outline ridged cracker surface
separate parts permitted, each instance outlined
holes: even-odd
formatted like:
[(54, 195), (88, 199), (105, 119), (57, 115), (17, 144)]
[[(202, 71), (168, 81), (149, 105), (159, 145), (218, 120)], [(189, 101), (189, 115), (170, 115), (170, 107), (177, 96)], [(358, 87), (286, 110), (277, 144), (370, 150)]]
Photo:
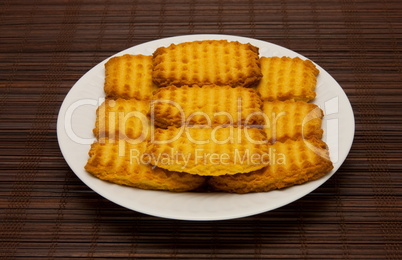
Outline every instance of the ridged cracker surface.
[(154, 94), (152, 102), (152, 113), (154, 116), (156, 126), (165, 128), (169, 126), (174, 126), (179, 127), (183, 125), (223, 125), (228, 124), (236, 126), (241, 125), (259, 125), (263, 123), (263, 117), (261, 113), (261, 100), (258, 95), (253, 89), (240, 87), (234, 88), (228, 86), (206, 85), (201, 87), (196, 85), (190, 86), (186, 86), (179, 87), (172, 86), (161, 88)]
[(261, 57), (260, 59), (261, 69), (263, 76), (257, 87), (257, 90), (263, 100), (273, 101), (274, 100), (286, 100), (305, 101), (307, 102), (315, 98), (316, 94), (314, 90), (316, 86), (317, 78), (319, 71), (311, 61), (298, 58), (280, 57)]
[(194, 84), (201, 85), (211, 84), (237, 86), (247, 87), (256, 84), (262, 76), (259, 65), (258, 48), (248, 43), (244, 44), (238, 42), (222, 40), (207, 40), (205, 41), (196, 41), (177, 44), (173, 44), (167, 47), (160, 47), (153, 53), (154, 61), (154, 69), (153, 74), (154, 82), (160, 86), (177, 85), (177, 86)]
[(142, 164), (141, 157), (145, 151), (147, 144), (146, 142), (139, 143), (134, 145), (122, 140), (116, 142), (106, 139), (102, 139), (92, 144), (89, 153), (90, 157), (85, 167), (86, 170), (97, 178), (119, 184), (144, 189), (175, 191), (188, 191), (193, 190), (201, 186), (205, 183), (205, 179), (202, 177), (184, 173), (171, 172), (158, 168), (153, 168), (150, 164)]
[(288, 101), (264, 101), (262, 109), (265, 115), (265, 122), (264, 129), (270, 142), (280, 141), (284, 141), (289, 138), (292, 139), (297, 139), (301, 137), (307, 139), (315, 137), (321, 139), (323, 132), (321, 128), (323, 113), (317, 105), (300, 101)]
[(129, 99), (134, 98), (140, 100), (150, 99), (156, 87), (153, 83), (152, 78), (152, 56), (140, 55), (135, 55), (125, 54), (127, 55), (113, 57), (108, 60), (105, 65), (105, 75), (106, 73), (104, 88), (107, 97), (116, 99), (119, 98)]
[(157, 128), (154, 135), (155, 139), (150, 141), (147, 151), (151, 159), (151, 164), (173, 171), (187, 172), (193, 174), (208, 176), (215, 176), (227, 174), (234, 174), (240, 172), (250, 172), (264, 167), (264, 161), (268, 162), (267, 157), (264, 157), (267, 147), (265, 140), (265, 134), (261, 130), (253, 128), (242, 128), (226, 127), (208, 128), (170, 127), (166, 129)]
[(330, 161), (326, 144), (322, 141), (318, 139), (304, 140), (300, 139), (294, 140), (289, 139), (283, 143), (277, 142), (269, 148), (271, 151), (271, 160), (270, 165), (260, 170), (248, 173), (239, 174), (228, 176), (224, 176), (212, 177), (209, 181), (209, 185), (213, 187), (215, 190), (238, 193), (263, 192), (287, 187), (300, 184), (320, 178), (329, 172), (333, 167), (332, 162)]
[(141, 141), (149, 138), (150, 130), (150, 120), (148, 119), (150, 107), (150, 102), (148, 101), (132, 99), (127, 99), (129, 100), (119, 98), (115, 100), (107, 99), (98, 107), (96, 113), (97, 115), (95, 125), (94, 133), (97, 138), (124, 139), (128, 139)]

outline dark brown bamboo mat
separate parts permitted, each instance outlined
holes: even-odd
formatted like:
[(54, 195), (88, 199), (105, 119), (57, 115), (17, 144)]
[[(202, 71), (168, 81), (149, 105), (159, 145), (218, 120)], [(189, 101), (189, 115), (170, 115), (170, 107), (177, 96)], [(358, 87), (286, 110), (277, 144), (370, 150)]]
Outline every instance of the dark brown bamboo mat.
[[(213, 1), (156, 0), (140, 1), (116, 0), (56, 0), (52, 1), (38, 0), (2, 0), (0, 4), (0, 259), (130, 259), (402, 259), (402, 1), (347, 0)], [(351, 101), (356, 118), (356, 134), (352, 149), (345, 163), (329, 181), (307, 196), (282, 208), (254, 216), (225, 221), (207, 222), (192, 222), (163, 219), (128, 210), (104, 199), (81, 182), (70, 169), (62, 156), (57, 142), (56, 129), (57, 114), (64, 97), (78, 79), (92, 67), (104, 59), (126, 48), (155, 39), (172, 36), (199, 33), (217, 33), (251, 37), (271, 42), (291, 49), (313, 60), (326, 70), (339, 82)]]

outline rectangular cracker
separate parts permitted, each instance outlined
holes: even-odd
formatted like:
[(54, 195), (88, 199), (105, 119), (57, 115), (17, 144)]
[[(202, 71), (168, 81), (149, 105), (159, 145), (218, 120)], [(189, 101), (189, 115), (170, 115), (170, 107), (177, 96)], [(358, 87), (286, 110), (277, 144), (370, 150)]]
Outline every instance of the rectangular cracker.
[(106, 99), (97, 109), (95, 127), (93, 131), (97, 139), (105, 137), (112, 139), (129, 139), (132, 141), (136, 140), (140, 142), (149, 138), (150, 130), (150, 122), (149, 118), (150, 102), (146, 100), (124, 99), (119, 98), (115, 100), (111, 99)]
[(234, 88), (228, 86), (206, 85), (201, 87), (196, 85), (190, 86), (185, 86), (180, 87), (172, 86), (161, 88), (154, 94), (151, 104), (151, 116), (154, 116), (155, 125), (164, 128), (171, 126), (179, 127), (183, 125), (207, 125), (211, 126), (220, 125), (230, 125), (235, 126), (246, 125), (261, 125), (263, 122), (263, 117), (261, 113), (261, 101), (258, 95), (253, 89), (240, 87)]
[(154, 81), (157, 85), (162, 86), (174, 85), (178, 86), (187, 85), (205, 85), (209, 84), (224, 85), (229, 85), (233, 87), (239, 86), (246, 87), (255, 85), (260, 79), (262, 75), (260, 70), (259, 63), (258, 48), (248, 43), (244, 44), (238, 42), (222, 40), (207, 40), (203, 41), (197, 41), (174, 44), (167, 47), (160, 47), (153, 53), (154, 61), (154, 68), (153, 75)]
[(263, 76), (261, 80), (257, 86), (257, 90), (263, 100), (271, 101), (276, 100), (286, 100), (305, 101), (307, 102), (315, 98), (316, 94), (314, 90), (316, 86), (317, 78), (319, 71), (311, 61), (298, 58), (280, 57), (261, 57), (260, 59), (261, 69)]
[(159, 167), (172, 171), (187, 172), (193, 174), (208, 176), (215, 176), (227, 174), (234, 174), (240, 172), (247, 172), (259, 169), (264, 167), (264, 158), (267, 147), (264, 133), (260, 129), (252, 128), (219, 127), (213, 128), (196, 128), (182, 127), (180, 128), (170, 127), (166, 129), (157, 128), (154, 135), (154, 140), (151, 140), (147, 150), (150, 157), (150, 163)]
[(204, 184), (205, 180), (203, 177), (184, 173), (171, 172), (158, 168), (153, 167), (147, 163), (142, 159), (148, 142), (133, 144), (124, 140), (120, 140), (116, 141), (107, 139), (101, 139), (91, 145), (89, 153), (90, 156), (85, 167), (86, 171), (100, 179), (118, 184), (144, 189), (176, 191), (188, 191), (193, 190)]
[(264, 101), (262, 109), (265, 116), (265, 121), (264, 130), (267, 135), (268, 140), (271, 142), (280, 141), (284, 141), (289, 138), (292, 139), (303, 138), (307, 139), (315, 137), (321, 140), (323, 132), (321, 127), (323, 112), (316, 104), (299, 101), (292, 101), (288, 100), (286, 101)]
[(107, 97), (116, 99), (119, 98), (130, 99), (134, 98), (140, 100), (146, 100), (151, 98), (153, 92), (156, 88), (152, 80), (152, 56), (140, 55), (135, 55), (125, 54), (127, 55), (113, 57), (106, 62), (105, 67), (105, 75), (106, 73), (104, 88)]
[(260, 170), (248, 173), (243, 173), (227, 176), (222, 176), (212, 177), (209, 181), (209, 185), (216, 190), (237, 193), (262, 192), (283, 188), (299, 184), (318, 179), (325, 175), (332, 170), (333, 166), (329, 158), (328, 148), (322, 140), (314, 138), (307, 140), (300, 139), (294, 140), (289, 139), (284, 142), (277, 142), (269, 147), (270, 151), (270, 157), (271, 161), (269, 166), (265, 167)]

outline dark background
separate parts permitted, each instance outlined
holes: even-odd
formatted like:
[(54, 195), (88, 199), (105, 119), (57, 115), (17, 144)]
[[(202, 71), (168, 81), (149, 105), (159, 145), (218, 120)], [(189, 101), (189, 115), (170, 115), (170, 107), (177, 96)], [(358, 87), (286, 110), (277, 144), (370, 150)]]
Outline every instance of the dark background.
[[(109, 259), (115, 258), (160, 259), (402, 259), (402, 200), (402, 137), (402, 96), (402, 2), (398, 0), (381, 1), (359, 0), (320, 1), (316, 0), (240, 1), (162, 1), (150, 0), (146, 1), (12, 0), (2, 0), (0, 4), (0, 259), (66, 259), (70, 258)], [(56, 132), (57, 113), (66, 94), (77, 80), (92, 67), (104, 59), (126, 48), (155, 39), (171, 36), (200, 33), (215, 33), (245, 36), (267, 41), (289, 48), (313, 60), (326, 70), (339, 82), (351, 101), (356, 119), (356, 134), (352, 149), (345, 163), (331, 179), (308, 196), (281, 208), (254, 216), (234, 220), (210, 222), (192, 222), (161, 219), (125, 209), (106, 200), (92, 191), (77, 178), (65, 162), (58, 147)]]

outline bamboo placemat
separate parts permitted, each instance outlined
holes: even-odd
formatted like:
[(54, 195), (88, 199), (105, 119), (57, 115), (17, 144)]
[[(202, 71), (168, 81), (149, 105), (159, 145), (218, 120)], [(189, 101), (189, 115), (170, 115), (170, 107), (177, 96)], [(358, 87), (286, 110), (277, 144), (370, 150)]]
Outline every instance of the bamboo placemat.
[[(119, 1), (43, 0), (24, 1), (18, 0), (3, 0), (0, 4), (0, 253), (1, 259), (58, 259), (79, 258), (100, 259), (127, 258), (146, 259), (324, 259), (402, 259), (402, 158), (402, 108), (401, 103), (402, 61), (402, 3), (396, 0), (388, 1), (361, 0), (319, 1), (315, 0), (303, 1), (290, 0), (272, 1), (187, 1), (179, 0)], [(255, 216), (232, 220), (212, 222), (189, 222), (163, 219), (128, 210), (104, 199), (92, 191), (77, 178), (65, 162), (57, 143), (56, 128), (57, 113), (65, 96), (74, 83), (94, 65), (113, 54), (129, 47), (152, 40), (172, 36), (199, 33), (215, 33), (245, 36), (267, 41), (289, 48), (313, 60), (329, 72), (341, 85), (351, 101), (356, 116), (356, 134), (352, 149), (345, 163), (329, 181), (308, 196), (281, 208)]]

